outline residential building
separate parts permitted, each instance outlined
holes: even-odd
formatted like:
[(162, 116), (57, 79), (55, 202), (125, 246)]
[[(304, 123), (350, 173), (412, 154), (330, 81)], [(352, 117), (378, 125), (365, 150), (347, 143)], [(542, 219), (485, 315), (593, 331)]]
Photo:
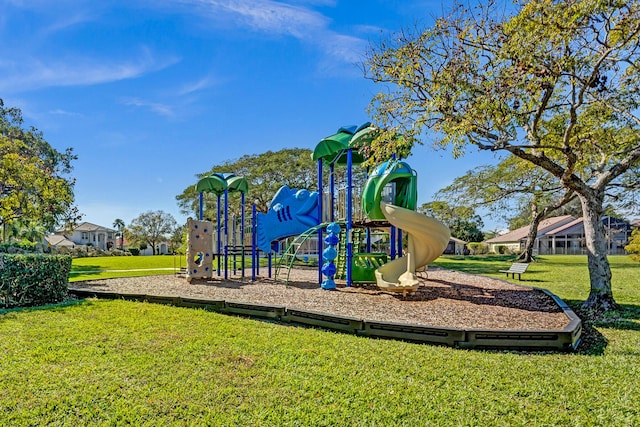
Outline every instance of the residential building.
[(76, 227), (71, 234), (67, 234), (62, 230), (58, 231), (54, 234), (46, 237), (47, 242), (52, 246), (70, 246), (70, 242), (77, 246), (92, 246), (104, 250), (108, 250), (115, 246), (115, 236), (116, 230), (94, 224), (87, 222), (83, 222)]
[(452, 255), (450, 254), (461, 255), (465, 255), (469, 253), (466, 246), (467, 242), (452, 236), (449, 241), (447, 248), (444, 250), (443, 254)]
[[(549, 254), (586, 254), (586, 249), (583, 218), (577, 218), (567, 215), (545, 219), (539, 225), (534, 246), (534, 254), (544, 255)], [(625, 254), (624, 246), (628, 244), (632, 229), (630, 223), (604, 215), (602, 219), (605, 229), (605, 234), (609, 255)], [(519, 252), (524, 249), (529, 231), (531, 226), (525, 226), (485, 241), (491, 252), (499, 252), (498, 246), (503, 246), (514, 252)]]

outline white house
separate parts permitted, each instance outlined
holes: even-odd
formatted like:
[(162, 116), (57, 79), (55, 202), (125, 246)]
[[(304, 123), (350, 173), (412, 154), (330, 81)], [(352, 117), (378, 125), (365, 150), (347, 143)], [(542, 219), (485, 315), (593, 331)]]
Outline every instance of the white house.
[(76, 227), (70, 235), (61, 230), (52, 235), (47, 236), (46, 239), (51, 246), (71, 246), (70, 241), (73, 245), (82, 246), (90, 245), (105, 250), (107, 250), (115, 246), (115, 236), (116, 230), (94, 224), (87, 222), (83, 222)]
[[(169, 249), (170, 247), (170, 242), (168, 241), (162, 241), (156, 245), (156, 254), (159, 255), (165, 255), (170, 253)], [(153, 250), (152, 248), (149, 244), (146, 249), (142, 250), (140, 250), (140, 255), (143, 255), (147, 256), (149, 255), (153, 255)]]
[[(569, 215), (547, 218), (540, 223), (534, 245), (534, 253), (542, 255), (547, 254), (586, 254), (583, 218), (576, 218)], [(605, 215), (602, 219), (605, 226), (606, 236), (608, 247), (608, 254), (625, 254), (624, 246), (628, 244), (632, 229), (629, 223)], [(498, 252), (498, 246), (504, 246), (515, 253), (524, 250), (530, 226), (525, 226), (485, 241), (491, 252)]]
[(452, 236), (449, 241), (447, 248), (445, 249), (443, 253), (448, 255), (453, 254), (459, 255), (467, 253), (467, 242)]

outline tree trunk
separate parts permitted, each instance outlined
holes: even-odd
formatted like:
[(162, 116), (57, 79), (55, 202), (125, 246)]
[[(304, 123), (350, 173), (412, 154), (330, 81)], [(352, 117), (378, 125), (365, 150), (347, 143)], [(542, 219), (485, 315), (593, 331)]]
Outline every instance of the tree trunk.
[(538, 212), (538, 208), (536, 203), (532, 203), (532, 217), (530, 225), (524, 250), (518, 258), (518, 260), (527, 263), (533, 262), (533, 250), (536, 240), (538, 228), (540, 223), (544, 217), (545, 213), (543, 212)]
[(612, 275), (607, 255), (607, 243), (605, 237), (605, 228), (602, 220), (604, 191), (579, 196), (582, 205), (584, 222), (584, 228), (587, 251), (588, 263), (590, 282), (590, 293), (588, 299), (583, 303), (583, 307), (594, 311), (603, 312), (613, 309), (617, 309), (618, 307), (613, 297), (611, 282)]

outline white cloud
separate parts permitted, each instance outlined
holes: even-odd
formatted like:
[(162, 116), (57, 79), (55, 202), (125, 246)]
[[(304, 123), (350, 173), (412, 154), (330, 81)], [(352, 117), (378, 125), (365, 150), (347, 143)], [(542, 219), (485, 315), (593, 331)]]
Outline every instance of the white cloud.
[(197, 13), (206, 18), (216, 22), (231, 22), (240, 27), (273, 35), (288, 35), (308, 44), (316, 46), (326, 55), (335, 59), (350, 63), (358, 62), (360, 53), (366, 46), (366, 41), (357, 37), (338, 33), (328, 28), (331, 22), (329, 18), (305, 5), (318, 5), (331, 6), (336, 3), (331, 0), (300, 0), (295, 4), (289, 4), (277, 1), (267, 0), (175, 0), (181, 4), (188, 7), (190, 12)]
[(208, 87), (212, 85), (211, 78), (207, 77), (198, 80), (194, 82), (188, 83), (184, 85), (178, 89), (178, 95), (187, 95), (199, 91)]
[(355, 37), (333, 33), (330, 33), (327, 37), (320, 41), (322, 48), (329, 56), (337, 58), (349, 63), (355, 64), (360, 62), (364, 59), (363, 55), (367, 46), (367, 42), (365, 40)]
[(268, 0), (177, 0), (182, 4), (196, 8), (205, 16), (211, 19), (231, 19), (239, 25), (258, 31), (262, 31), (274, 34), (288, 34), (298, 38), (304, 38), (307, 33), (319, 28), (324, 28), (329, 20), (321, 14), (304, 7)]
[(76, 10), (73, 13), (65, 15), (41, 30), (44, 35), (49, 35), (69, 28), (78, 25), (95, 20), (97, 18), (85, 12)]
[(122, 100), (122, 103), (125, 105), (138, 107), (147, 109), (159, 115), (166, 117), (174, 117), (175, 115), (173, 108), (165, 104), (147, 101), (139, 98), (127, 98)]
[(178, 62), (178, 58), (167, 58), (159, 61), (146, 51), (141, 57), (135, 60), (116, 62), (102, 62), (98, 60), (84, 59), (69, 57), (63, 60), (49, 61), (22, 58), (11, 62), (0, 60), (0, 90), (7, 92), (16, 92), (36, 89), (44, 87), (69, 86), (85, 86), (135, 78), (151, 72), (160, 70)]
[(82, 117), (82, 114), (80, 113), (67, 111), (62, 109), (56, 109), (48, 111), (48, 114), (57, 116), (76, 117)]

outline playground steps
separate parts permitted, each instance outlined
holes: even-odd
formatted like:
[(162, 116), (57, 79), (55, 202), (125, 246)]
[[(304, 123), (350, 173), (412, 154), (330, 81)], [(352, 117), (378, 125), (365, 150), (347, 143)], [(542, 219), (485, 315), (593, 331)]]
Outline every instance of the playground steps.
[[(295, 238), (287, 248), (285, 252), (279, 260), (276, 266), (274, 279), (277, 281), (282, 281), (288, 284), (290, 273), (297, 256), (299, 250), (306, 240), (317, 233), (321, 229), (327, 226), (329, 223), (323, 223), (309, 229)], [(286, 277), (284, 277), (285, 273), (286, 269)]]

